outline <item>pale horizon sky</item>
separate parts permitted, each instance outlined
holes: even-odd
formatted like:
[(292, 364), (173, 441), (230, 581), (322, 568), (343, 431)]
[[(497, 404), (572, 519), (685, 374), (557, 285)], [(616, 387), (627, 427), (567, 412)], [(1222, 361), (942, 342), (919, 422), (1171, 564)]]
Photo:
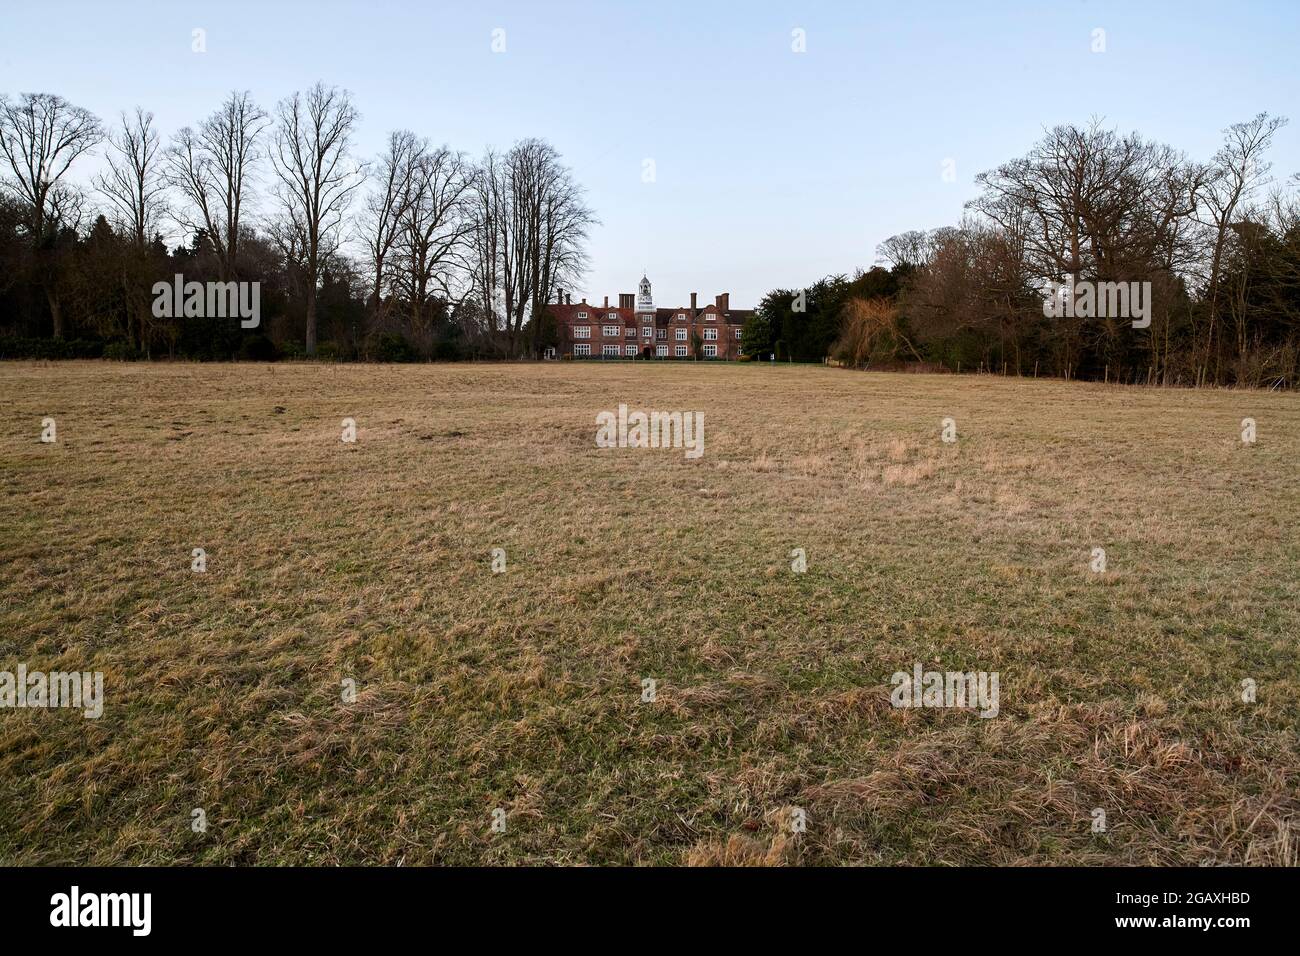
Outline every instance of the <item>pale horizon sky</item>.
[[(728, 290), (734, 307), (752, 308), (766, 291), (873, 265), (877, 244), (895, 232), (955, 224), (975, 192), (974, 175), (1025, 152), (1047, 125), (1088, 122), (1093, 115), (1206, 160), (1217, 149), (1223, 127), (1263, 111), (1287, 115), (1300, 109), (1300, 81), (1294, 46), (1300, 31), (1300, 4), (1283, 0), (1234, 3), (1055, 0), (1008, 2), (803, 2), (614, 4), (592, 2), (372, 3), (48, 2), (34, 4), (0, 0), (0, 93), (55, 92), (109, 122), (138, 104), (154, 112), (163, 137), (208, 115), (231, 89), (247, 89), (268, 113), (279, 99), (320, 79), (351, 90), (362, 116), (355, 147), (360, 158), (372, 158), (391, 129), (405, 128), (474, 156), (529, 136), (546, 137), (564, 157), (602, 223), (591, 232), (589, 279), (574, 295), (596, 301), (634, 290), (644, 268), (660, 306), (682, 305), (695, 290), (704, 302)], [(1271, 158), (1278, 179), (1300, 172), (1300, 114), (1277, 135)], [(195, 28), (206, 30), (206, 53), (191, 51)], [(1092, 53), (1094, 29), (1105, 30), (1105, 52)], [(805, 31), (806, 53), (791, 50), (795, 29)], [(496, 29), (505, 30), (505, 53), (491, 50)], [(642, 181), (646, 159), (654, 162), (655, 182)], [(76, 180), (87, 182), (93, 161), (81, 164)], [(946, 159), (956, 175), (944, 181)]]

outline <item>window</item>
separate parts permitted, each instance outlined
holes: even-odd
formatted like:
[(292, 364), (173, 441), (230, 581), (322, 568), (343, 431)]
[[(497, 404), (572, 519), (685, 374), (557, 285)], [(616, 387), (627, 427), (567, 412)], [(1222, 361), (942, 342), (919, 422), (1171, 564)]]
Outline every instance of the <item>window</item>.
[(607, 319), (612, 321), (618, 319), (618, 314), (612, 312), (607, 314)]
[(574, 349), (574, 356), (590, 356), (591, 352), (591, 348), (590, 344), (584, 344), (575, 344)]
[(687, 354), (687, 347), (683, 345), (676, 345), (675, 348), (675, 355), (678, 357), (685, 357)]
[(588, 315), (586, 311), (579, 311), (577, 314), (577, 318), (584, 319), (588, 318)]
[(676, 317), (678, 321), (684, 321), (686, 317), (684, 313), (679, 313)]
[(646, 326), (642, 328), (642, 334), (644, 339), (650, 339), (652, 335), (652, 326)]
[(602, 346), (602, 355), (605, 357), (619, 357), (619, 347), (616, 345), (607, 345)]
[(602, 334), (606, 337), (618, 337), (620, 333), (620, 328), (617, 326), (606, 325), (602, 327)]
[(629, 344), (625, 346), (625, 355), (629, 357), (633, 357), (637, 355), (637, 347), (633, 344)]
[(703, 346), (703, 353), (705, 357), (717, 357), (717, 345), (709, 345), (707, 344)]
[(679, 328), (675, 330), (676, 332), (676, 341), (685, 341), (687, 338), (687, 329), (683, 328)]
[(703, 330), (703, 339), (709, 341), (713, 341), (717, 339), (717, 328), (707, 328)]
[(661, 340), (666, 339), (666, 329), (656, 329), (656, 339)]
[(705, 317), (707, 321), (715, 321), (717, 317), (715, 313), (708, 313)]
[(666, 357), (668, 354), (668, 345), (656, 345), (656, 355), (662, 357)]
[(628, 326), (625, 330), (625, 338), (636, 338), (636, 330), (634, 326)]
[(583, 339), (590, 338), (590, 326), (575, 326), (573, 329), (574, 338)]
[(737, 327), (734, 331), (734, 338), (739, 341), (742, 337), (742, 329)]

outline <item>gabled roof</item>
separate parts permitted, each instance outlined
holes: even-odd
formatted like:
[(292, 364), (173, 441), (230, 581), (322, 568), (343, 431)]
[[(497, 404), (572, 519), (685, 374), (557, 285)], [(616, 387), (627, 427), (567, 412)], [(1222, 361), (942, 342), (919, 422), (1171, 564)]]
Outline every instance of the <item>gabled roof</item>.
[[(590, 303), (575, 303), (571, 304), (550, 304), (547, 309), (558, 319), (564, 321), (580, 321), (612, 323), (616, 321), (624, 324), (635, 321), (631, 310), (625, 309), (615, 306), (594, 305)], [(588, 313), (586, 319), (579, 320), (576, 314), (582, 310)], [(616, 315), (618, 319), (609, 319), (610, 314)]]

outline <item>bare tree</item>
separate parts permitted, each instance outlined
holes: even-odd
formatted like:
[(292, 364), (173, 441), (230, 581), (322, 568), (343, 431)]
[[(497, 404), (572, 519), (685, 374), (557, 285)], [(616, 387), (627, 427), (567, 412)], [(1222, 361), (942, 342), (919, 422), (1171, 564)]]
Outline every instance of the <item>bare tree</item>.
[(108, 137), (107, 171), (94, 178), (96, 187), (109, 201), (120, 224), (138, 249), (143, 249), (149, 241), (164, 211), (165, 178), (163, 174), (159, 135), (153, 125), (154, 115), (137, 107), (132, 116), (121, 114), (121, 127)]
[(540, 355), (542, 322), (546, 307), (560, 285), (573, 286), (587, 268), (586, 241), (590, 227), (596, 222), (594, 212), (586, 205), (582, 189), (573, 178), (568, 168), (560, 165), (557, 154), (550, 152), (540, 167), (539, 235), (536, 242), (535, 264), (531, 272), (533, 278), (531, 307), (532, 349), (534, 356)]
[(892, 266), (907, 269), (914, 269), (925, 265), (933, 256), (935, 248), (934, 234), (918, 230), (912, 230), (891, 236), (877, 246), (877, 258)]
[(560, 283), (571, 284), (585, 269), (585, 239), (596, 217), (586, 205), (581, 190), (551, 145), (540, 139), (523, 140), (504, 155), (489, 151), (480, 165), (475, 190), (475, 231), (472, 239), (474, 279), (482, 308), (489, 317), (490, 327), (504, 332), (507, 353), (520, 354), (525, 324), (530, 327), (530, 348), (537, 353), (545, 308)]
[(1122, 137), (1094, 121), (1089, 127), (1059, 126), (1054, 128), (1025, 156), (976, 177), (985, 192), (968, 205), (1004, 229), (1023, 235), (1029, 265), (1040, 279), (1077, 281), (1106, 274), (1141, 226), (1140, 212), (1150, 184), (1151, 148), (1135, 134)]
[(148, 258), (148, 243), (164, 211), (165, 185), (159, 136), (153, 125), (153, 115), (138, 107), (132, 116), (122, 113), (120, 128), (108, 137), (107, 170), (94, 178), (96, 188), (108, 200), (121, 231), (129, 237), (130, 247), (116, 258), (117, 276), (125, 306), (125, 331), (128, 342), (141, 345), (147, 353), (151, 337), (152, 315), (148, 291), (152, 286)]
[(1261, 184), (1267, 182), (1270, 165), (1261, 159), (1277, 130), (1286, 124), (1286, 118), (1259, 113), (1249, 121), (1232, 125), (1225, 132), (1225, 142), (1212, 160), (1208, 180), (1198, 193), (1201, 201), (1198, 218), (1210, 233), (1210, 253), (1206, 280), (1207, 318), (1201, 345), (1202, 369), (1207, 368), (1215, 351), (1220, 307), (1220, 283), (1225, 256), (1238, 210)]
[(190, 231), (202, 230), (213, 244), (223, 281), (237, 276), (239, 247), (244, 214), (251, 201), (253, 177), (261, 155), (259, 139), (268, 122), (267, 114), (253, 102), (248, 92), (232, 92), (218, 110), (202, 122), (197, 130), (186, 127), (179, 130), (166, 156), (168, 181), (186, 201), (176, 215), (178, 223)]
[(1009, 370), (1021, 371), (1021, 342), (1034, 323), (1042, 321), (1041, 299), (1037, 298), (1027, 264), (1023, 238), (1018, 231), (980, 220), (966, 219), (958, 229), (935, 230), (926, 262), (916, 270), (903, 301), (912, 327), (925, 338), (946, 338), (973, 331), (988, 345), (982, 358), (985, 365), (991, 367), (994, 341)]
[(337, 248), (344, 214), (354, 192), (364, 180), (364, 169), (353, 162), (350, 155), (351, 139), (359, 117), (348, 92), (318, 82), (304, 94), (296, 92), (278, 105), (273, 161), (280, 184), (278, 194), (285, 216), (302, 240), (303, 277), (306, 303), (306, 354), (315, 355), (317, 334), (317, 289), (322, 267)]
[(27, 208), (28, 228), (35, 237), (42, 237), (47, 227), (56, 227), (61, 219), (57, 186), (74, 161), (97, 144), (103, 138), (103, 130), (98, 117), (54, 94), (26, 93), (15, 104), (0, 98), (0, 148), (8, 168), (5, 179)]
[(474, 206), (475, 226), (471, 235), (472, 257), (471, 273), (485, 336), (494, 345), (506, 311), (506, 301), (513, 301), (515, 290), (510, 251), (514, 233), (506, 228), (506, 213), (508, 182), (501, 155), (489, 147), (482, 159), (474, 181)]
[(450, 306), (462, 297), (458, 288), (461, 278), (467, 275), (467, 240), (473, 225), (470, 202), (474, 174), (463, 154), (452, 151), (445, 146), (433, 149), (421, 146), (412, 161), (409, 199), (401, 218), (398, 241), (400, 256), (397, 272), (403, 298), (409, 307), (412, 328), (418, 333), (427, 333), (428, 305), (438, 298)]
[(1185, 279), (1194, 273), (1199, 263), (1202, 248), (1195, 216), (1199, 194), (1210, 172), (1206, 165), (1188, 162), (1168, 147), (1159, 147), (1156, 159), (1156, 182), (1151, 192), (1148, 213), (1150, 225), (1150, 241), (1141, 252), (1150, 258), (1153, 270), (1152, 321), (1150, 335), (1146, 338), (1148, 353), (1148, 382), (1164, 382), (1169, 372), (1171, 350), (1176, 317), (1190, 323), (1190, 299), (1185, 293)]
[(1279, 254), (1269, 258), (1266, 273), (1275, 290), (1269, 301), (1270, 310), (1282, 317), (1295, 330), (1300, 331), (1300, 187), (1300, 173), (1290, 177), (1291, 189), (1274, 189), (1260, 215), (1279, 244)]
[[(1067, 282), (1077, 297), (1081, 281), (1149, 281), (1167, 291), (1176, 270), (1189, 268), (1188, 230), (1195, 191), (1202, 173), (1170, 148), (1144, 140), (1136, 134), (1120, 135), (1095, 121), (1087, 127), (1059, 126), (1050, 130), (1027, 155), (977, 177), (985, 192), (968, 204), (1019, 245), (1031, 283)], [(1127, 352), (1130, 326), (1123, 317), (1108, 315), (1079, 318), (1070, 309), (1057, 323), (1055, 339), (1067, 378), (1084, 350), (1118, 358)]]
[(390, 134), (386, 150), (376, 161), (372, 178), (376, 186), (367, 196), (360, 226), (360, 238), (366, 249), (372, 284), (371, 304), (372, 318), (379, 325), (383, 316), (384, 297), (388, 287), (387, 267), (397, 241), (402, 221), (410, 202), (413, 159), (421, 147), (416, 135), (404, 129)]
[(24, 93), (13, 103), (0, 96), (0, 149), (7, 167), (5, 180), (24, 206), (26, 226), (37, 255), (39, 276), (50, 309), (55, 339), (63, 337), (63, 322), (58, 285), (56, 256), (42, 254), (49, 239), (81, 212), (80, 193), (62, 180), (74, 161), (95, 146), (103, 137), (102, 125), (95, 115), (53, 93)]

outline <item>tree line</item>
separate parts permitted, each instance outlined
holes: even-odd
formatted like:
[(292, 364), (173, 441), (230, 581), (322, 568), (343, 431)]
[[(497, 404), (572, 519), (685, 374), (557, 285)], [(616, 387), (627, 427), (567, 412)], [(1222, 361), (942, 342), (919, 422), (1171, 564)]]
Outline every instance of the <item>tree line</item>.
[[(535, 138), (474, 158), (403, 129), (390, 133), (380, 155), (366, 159), (355, 155), (359, 113), (348, 91), (319, 83), (265, 110), (246, 92), (232, 92), (211, 115), (164, 140), (152, 113), (137, 107), (108, 128), (97, 116), (53, 93), (0, 96), (0, 358), (20, 355), (263, 359), (295, 354), (395, 360), (536, 355), (555, 338), (543, 315), (559, 287), (577, 285), (586, 265), (587, 230), (596, 221), (580, 187), (551, 144)], [(178, 274), (190, 282), (260, 282), (262, 324), (252, 333), (221, 317), (155, 315), (153, 286)], [(83, 187), (72, 175), (99, 153), (102, 169)], [(170, 249), (163, 236), (170, 233), (186, 237)]]
[[(95, 115), (51, 93), (0, 96), (0, 356), (266, 358), (297, 355), (388, 360), (537, 356), (557, 339), (545, 309), (559, 288), (581, 284), (589, 229), (596, 221), (579, 185), (550, 143), (531, 138), (475, 158), (402, 129), (389, 134), (380, 155), (363, 159), (354, 150), (360, 116), (348, 92), (320, 83), (265, 110), (246, 92), (232, 92), (212, 114), (164, 139), (152, 114), (138, 107), (107, 127)], [(1289, 385), (1300, 380), (1300, 175), (1276, 182), (1266, 155), (1285, 119), (1261, 114), (1226, 129), (1222, 146), (1207, 162), (1194, 161), (1167, 145), (1093, 124), (1052, 128), (1024, 155), (977, 176), (980, 191), (958, 225), (893, 235), (876, 250), (883, 266), (767, 293), (742, 333), (745, 356), (883, 367), (912, 363), (954, 370), (1173, 384)], [(153, 285), (181, 273), (187, 281), (257, 281), (261, 289), (261, 325), (252, 333), (223, 317), (155, 315)], [(1074, 306), (1095, 286), (1120, 283), (1150, 290), (1143, 319)], [(73, 176), (97, 153), (101, 169), (83, 186)], [(1071, 307), (1054, 312), (1044, 304), (1059, 286)], [(186, 237), (169, 249), (164, 234)]]
[[(954, 370), (1181, 385), (1296, 386), (1300, 373), (1300, 174), (1280, 183), (1272, 178), (1266, 155), (1283, 118), (1262, 114), (1226, 129), (1222, 146), (1207, 162), (1195, 162), (1169, 146), (1093, 124), (1052, 128), (1027, 153), (976, 177), (981, 190), (957, 226), (894, 235), (877, 249), (884, 265), (853, 277), (831, 276), (804, 290), (776, 289), (764, 298), (742, 339), (747, 354), (816, 362), (826, 356), (857, 367), (918, 363)], [(1092, 301), (1093, 289), (1120, 283), (1149, 289), (1149, 314), (1136, 324), (1128, 314), (1100, 314)], [(1068, 307), (1044, 308), (1058, 288)]]

